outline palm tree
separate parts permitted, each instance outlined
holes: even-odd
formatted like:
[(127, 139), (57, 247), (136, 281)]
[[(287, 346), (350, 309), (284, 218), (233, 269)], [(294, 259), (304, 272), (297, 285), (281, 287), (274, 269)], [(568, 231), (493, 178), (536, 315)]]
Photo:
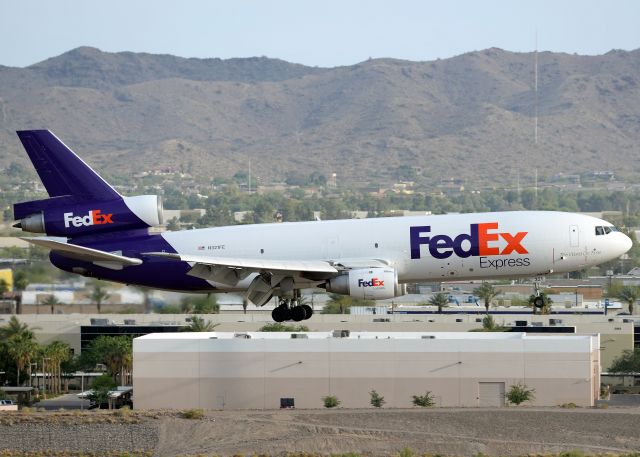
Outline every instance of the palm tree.
[[(5, 326), (0, 327), (0, 342), (4, 343), (7, 349), (8, 354), (16, 363), (18, 370), (17, 374), (16, 385), (19, 385), (20, 372), (28, 362), (28, 367), (30, 372), (31, 368), (30, 361), (34, 356), (38, 346), (34, 339), (33, 329), (26, 324), (19, 321), (14, 314)], [(28, 378), (31, 380), (31, 376)]]
[(43, 353), (44, 357), (51, 360), (52, 384), (52, 389), (53, 393), (61, 393), (61, 364), (71, 358), (71, 352), (70, 347), (67, 343), (57, 340), (56, 340), (44, 347)]
[(499, 293), (491, 284), (484, 282), (482, 285), (472, 291), (477, 296), (484, 301), (484, 305), (486, 309), (486, 312), (488, 315), (491, 302)]
[(188, 332), (209, 332), (214, 331), (214, 329), (221, 324), (208, 321), (205, 323), (204, 319), (196, 315), (191, 317), (191, 322), (189, 326), (183, 328), (183, 331)]
[(17, 370), (16, 385), (20, 386), (20, 373), (24, 368), (26, 366), (30, 366), (30, 362), (37, 352), (38, 348), (38, 344), (27, 334), (25, 333), (10, 339), (7, 343), (7, 349), (10, 356), (15, 362)]
[(630, 286), (624, 286), (618, 294), (618, 298), (627, 303), (628, 305), (629, 314), (634, 315), (634, 305), (640, 294), (638, 287)]
[(110, 295), (106, 290), (104, 285), (100, 282), (96, 281), (93, 286), (92, 291), (90, 295), (90, 299), (96, 304), (98, 313), (101, 313), (101, 307), (102, 303), (108, 299)]
[(17, 270), (14, 276), (14, 288), (16, 292), (19, 292), (15, 295), (16, 305), (16, 314), (22, 314), (22, 292), (25, 290), (29, 283), (26, 273), (22, 270)]
[(20, 322), (17, 317), (13, 315), (5, 326), (0, 327), (0, 341), (7, 341), (13, 338), (24, 335), (28, 335), (32, 339), (35, 337), (31, 328), (29, 328), (28, 324)]
[(434, 295), (428, 301), (429, 305), (436, 306), (437, 306), (438, 310), (438, 313), (442, 313), (442, 308), (448, 305), (449, 301), (449, 299), (447, 295), (443, 293), (438, 293)]
[(51, 314), (54, 314), (55, 308), (56, 305), (60, 304), (60, 301), (53, 294), (49, 294), (41, 303), (47, 306), (50, 306), (51, 310)]

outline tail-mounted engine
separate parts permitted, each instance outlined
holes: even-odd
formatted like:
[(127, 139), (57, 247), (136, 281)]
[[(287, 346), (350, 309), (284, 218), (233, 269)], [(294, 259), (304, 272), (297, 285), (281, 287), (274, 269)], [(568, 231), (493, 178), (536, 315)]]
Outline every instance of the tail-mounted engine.
[(48, 235), (73, 237), (99, 233), (145, 228), (161, 225), (163, 221), (163, 211), (161, 197), (154, 195), (144, 195), (131, 197), (121, 197), (109, 200), (81, 201), (72, 197), (60, 197), (22, 203), (14, 204), (14, 216), (18, 223), (14, 226), (29, 232), (44, 233)]
[(397, 297), (406, 294), (405, 286), (398, 283), (397, 272), (391, 268), (378, 268), (358, 269), (350, 270), (338, 276), (327, 281), (325, 289), (329, 292), (345, 295), (349, 295), (356, 298), (379, 300)]

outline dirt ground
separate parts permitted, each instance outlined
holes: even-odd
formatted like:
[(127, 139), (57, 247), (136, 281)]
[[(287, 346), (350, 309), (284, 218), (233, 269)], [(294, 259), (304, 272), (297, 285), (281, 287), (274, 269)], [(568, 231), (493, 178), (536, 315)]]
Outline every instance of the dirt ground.
[(621, 454), (640, 451), (640, 407), (618, 407), (606, 409), (575, 409), (510, 407), (497, 409), (484, 408), (462, 409), (437, 408), (431, 409), (407, 409), (230, 411), (208, 411), (200, 419), (185, 419), (179, 411), (102, 411), (26, 412), (0, 415), (0, 454), (5, 450), (22, 453), (46, 451), (53, 452), (89, 452), (95, 455), (143, 450), (160, 457), (188, 456), (281, 455), (296, 453), (327, 455), (353, 452), (368, 456), (393, 456), (407, 447), (416, 454), (437, 454), (449, 456), (476, 456), (480, 453), (490, 456), (511, 456), (550, 454), (578, 450), (588, 455), (612, 453)]
[(254, 453), (276, 455), (288, 452), (303, 452), (325, 454), (353, 452), (376, 456), (397, 454), (406, 447), (417, 453), (441, 454), (455, 456), (472, 456), (482, 453), (495, 456), (554, 453), (579, 449), (587, 454), (624, 453), (640, 450), (640, 409), (600, 410), (528, 409), (504, 408), (497, 409), (360, 410), (310, 411), (287, 410), (260, 412), (212, 412), (200, 421), (171, 418), (162, 421), (155, 455), (162, 456), (209, 454), (229, 455), (236, 454), (250, 455)]

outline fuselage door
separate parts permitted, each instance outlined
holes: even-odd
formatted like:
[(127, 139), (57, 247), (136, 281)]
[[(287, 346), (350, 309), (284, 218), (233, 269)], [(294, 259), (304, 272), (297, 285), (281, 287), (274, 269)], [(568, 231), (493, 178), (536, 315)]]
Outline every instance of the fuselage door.
[(570, 225), (570, 246), (573, 247), (579, 247), (579, 229), (577, 225)]

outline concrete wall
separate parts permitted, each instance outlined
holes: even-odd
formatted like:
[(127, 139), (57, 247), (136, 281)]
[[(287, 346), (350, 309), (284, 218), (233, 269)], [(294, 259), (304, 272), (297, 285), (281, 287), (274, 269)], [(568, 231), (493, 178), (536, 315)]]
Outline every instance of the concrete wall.
[(294, 398), (297, 408), (322, 408), (322, 396), (336, 395), (346, 408), (370, 407), (370, 390), (374, 389), (385, 398), (387, 407), (411, 407), (412, 396), (431, 391), (439, 406), (479, 407), (479, 382), (503, 382), (506, 389), (519, 381), (536, 390), (535, 405), (550, 406), (572, 402), (581, 406), (592, 406), (599, 392), (599, 355), (597, 337), (566, 336), (560, 337), (511, 335), (492, 338), (490, 334), (457, 337), (413, 338), (366, 339), (346, 338), (299, 339), (208, 339), (156, 334), (134, 340), (134, 404), (136, 408), (209, 408), (224, 409), (280, 408), (280, 398)]

